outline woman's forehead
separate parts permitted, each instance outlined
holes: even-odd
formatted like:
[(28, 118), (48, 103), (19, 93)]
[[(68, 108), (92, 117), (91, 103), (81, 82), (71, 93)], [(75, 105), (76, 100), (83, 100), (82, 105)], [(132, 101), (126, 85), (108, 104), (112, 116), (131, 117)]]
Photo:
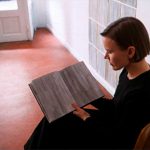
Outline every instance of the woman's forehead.
[(104, 45), (115, 46), (118, 44), (113, 40), (112, 39), (107, 37), (103, 37), (103, 41)]

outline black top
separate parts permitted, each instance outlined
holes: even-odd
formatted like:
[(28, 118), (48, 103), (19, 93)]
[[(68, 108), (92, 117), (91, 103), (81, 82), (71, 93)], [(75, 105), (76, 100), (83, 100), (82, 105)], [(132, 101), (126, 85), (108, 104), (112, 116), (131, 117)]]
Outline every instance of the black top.
[[(104, 99), (101, 101), (96, 101), (92, 104), (99, 108), (99, 110), (96, 115), (92, 115), (92, 117), (87, 119), (86, 123), (87, 127), (92, 126), (98, 131), (94, 131), (96, 132), (100, 132), (98, 133), (104, 137), (100, 137), (103, 139), (104, 146), (105, 148), (105, 143), (107, 143), (108, 147), (113, 148), (111, 147), (120, 148), (133, 148), (138, 135), (143, 127), (148, 123), (150, 122), (150, 88), (149, 90), (150, 84), (150, 71), (145, 72), (137, 77), (131, 80), (128, 79), (127, 75), (127, 71), (124, 69), (120, 75), (119, 79), (119, 83), (116, 90), (114, 97), (112, 101), (109, 101)], [(97, 126), (97, 128), (94, 127)]]
[(74, 149), (110, 149), (116, 148), (120, 150), (123, 149), (129, 149), (133, 148), (138, 135), (143, 127), (150, 122), (150, 92), (149, 88), (150, 84), (150, 70), (140, 75), (136, 78), (130, 81), (127, 77), (127, 71), (124, 69), (120, 75), (118, 87), (117, 88), (113, 100), (108, 100), (101, 98), (96, 100), (92, 102), (93, 105), (99, 108), (99, 110), (86, 110), (92, 115), (84, 122), (78, 117), (70, 113), (51, 123), (50, 124), (47, 120), (45, 116), (35, 129), (31, 136), (28, 140), (24, 147), (25, 150), (29, 150), (57, 149), (61, 149), (65, 148)]

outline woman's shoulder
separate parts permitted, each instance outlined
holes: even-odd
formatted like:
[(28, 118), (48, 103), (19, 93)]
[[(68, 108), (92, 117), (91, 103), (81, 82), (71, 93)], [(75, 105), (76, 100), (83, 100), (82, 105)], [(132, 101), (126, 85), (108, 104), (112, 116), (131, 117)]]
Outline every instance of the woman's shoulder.
[(119, 79), (123, 79), (122, 78), (127, 80), (131, 83), (137, 83), (135, 84), (143, 82), (141, 83), (145, 84), (149, 84), (150, 87), (150, 70), (146, 71), (139, 75), (137, 77), (132, 79), (128, 79), (127, 76), (128, 73), (126, 69), (124, 68), (120, 74)]
[(144, 84), (148, 84), (150, 87), (150, 70), (147, 71), (138, 76), (137, 79), (141, 80), (143, 83)]
[(144, 81), (145, 84), (149, 87), (150, 87), (150, 70), (148, 71), (143, 75)]

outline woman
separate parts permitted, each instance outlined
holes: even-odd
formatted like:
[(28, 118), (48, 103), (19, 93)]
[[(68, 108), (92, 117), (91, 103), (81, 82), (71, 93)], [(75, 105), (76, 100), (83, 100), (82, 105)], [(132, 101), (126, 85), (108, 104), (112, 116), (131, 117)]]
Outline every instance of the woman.
[(149, 90), (150, 82), (150, 68), (149, 64), (145, 61), (145, 57), (149, 54), (150, 50), (150, 46), (149, 37), (147, 32), (142, 22), (137, 19), (133, 17), (125, 17), (119, 19), (108, 26), (101, 34), (103, 37), (103, 43), (106, 50), (105, 59), (107, 59), (114, 70), (123, 69), (121, 73), (119, 78), (119, 82), (113, 99), (109, 100), (102, 98), (98, 99), (91, 103), (95, 108), (93, 110), (81, 108), (74, 104), (72, 106), (76, 109), (74, 112), (67, 115), (49, 124), (45, 117), (37, 127), (31, 137), (25, 145), (25, 149), (33, 149), (76, 148), (94, 148), (105, 149), (105, 148), (131, 149), (133, 148), (138, 135), (143, 127), (150, 122), (150, 94)]

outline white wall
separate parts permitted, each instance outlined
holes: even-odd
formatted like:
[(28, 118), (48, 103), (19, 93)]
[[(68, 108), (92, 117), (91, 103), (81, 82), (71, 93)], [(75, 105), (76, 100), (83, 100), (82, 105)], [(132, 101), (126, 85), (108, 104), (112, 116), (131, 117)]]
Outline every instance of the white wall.
[[(150, 37), (150, 18), (149, 20), (150, 16), (150, 13), (149, 15), (150, 9), (150, 0), (137, 0), (137, 17), (143, 22), (146, 27), (148, 31)], [(150, 56), (149, 57), (148, 55), (147, 60), (150, 64)]]
[[(79, 60), (83, 60), (88, 63), (88, 32), (88, 18), (89, 13), (88, 9), (89, 1), (87, 0), (36, 0), (32, 0), (33, 2), (33, 23), (35, 28), (38, 27), (48, 27), (57, 37)], [(150, 0), (137, 0), (137, 12), (136, 16), (143, 22), (148, 30), (148, 31), (150, 35), (150, 19), (147, 19), (150, 17), (149, 12)], [(147, 59), (150, 64), (150, 56), (148, 56)]]
[(33, 6), (33, 15), (32, 13), (33, 17), (33, 20), (34, 28), (41, 27), (46, 27), (46, 0), (32, 0)]
[[(31, 40), (33, 39), (34, 31), (33, 19), (32, 14), (33, 13), (32, 9), (33, 5), (32, 0), (27, 0), (26, 2), (26, 6), (25, 13), (26, 11), (25, 15), (26, 13), (26, 19), (28, 23), (27, 22), (28, 26), (27, 29), (28, 27), (27, 32), (29, 33), (27, 33), (28, 35), (28, 39)], [(25, 3), (24, 4), (25, 6)]]
[[(89, 63), (88, 44), (89, 40), (88, 33), (89, 33), (88, 29), (89, 23), (88, 24), (89, 10), (89, 0), (33, 0), (34, 2), (34, 10), (36, 18), (35, 20), (37, 28), (38, 27), (45, 26), (49, 28), (60, 41), (65, 45), (78, 60), (84, 60), (88, 65)], [(150, 25), (149, 12), (150, 0), (137, 0), (137, 18), (141, 19), (141, 20), (145, 25), (148, 30), (148, 31), (150, 35)], [(107, 81), (101, 81), (104, 83), (103, 85), (109, 92), (113, 94), (112, 90), (108, 90), (110, 89), (108, 84)], [(148, 60), (150, 64), (150, 55), (147, 60)], [(94, 71), (91, 72), (94, 74)], [(97, 79), (96, 75), (95, 76)]]
[(88, 0), (60, 0), (47, 0), (47, 9), (46, 7), (47, 13), (47, 26), (64, 45), (65, 46), (71, 51), (74, 55), (76, 57), (80, 60), (85, 60), (83, 61), (88, 62)]

